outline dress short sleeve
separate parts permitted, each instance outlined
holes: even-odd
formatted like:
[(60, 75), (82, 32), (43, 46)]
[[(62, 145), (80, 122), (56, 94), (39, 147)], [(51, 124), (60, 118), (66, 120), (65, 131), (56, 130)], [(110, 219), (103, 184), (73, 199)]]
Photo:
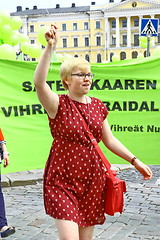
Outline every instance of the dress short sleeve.
[(101, 100), (97, 99), (96, 99), (100, 107), (101, 113), (103, 117), (103, 120), (105, 120), (109, 113), (107, 107), (105, 105)]

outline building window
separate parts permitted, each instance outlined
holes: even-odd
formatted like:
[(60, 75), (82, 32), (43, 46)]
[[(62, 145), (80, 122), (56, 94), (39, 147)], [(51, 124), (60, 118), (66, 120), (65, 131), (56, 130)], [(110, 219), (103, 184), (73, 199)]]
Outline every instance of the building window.
[(138, 54), (137, 51), (133, 51), (132, 54), (132, 59), (137, 58)]
[(126, 59), (126, 53), (125, 52), (121, 52), (120, 55), (120, 60), (122, 60)]
[(30, 43), (33, 44), (35, 43), (35, 40), (30, 40)]
[(88, 22), (84, 22), (84, 30), (88, 30), (89, 29), (89, 25)]
[(65, 38), (62, 39), (62, 44), (63, 48), (66, 48), (67, 46), (67, 39)]
[(116, 45), (116, 37), (112, 36), (112, 45)]
[(122, 43), (123, 45), (127, 45), (127, 35), (123, 35), (122, 38)]
[(74, 31), (77, 30), (77, 23), (73, 23), (73, 29)]
[(101, 36), (97, 36), (96, 39), (96, 46), (101, 46)]
[(85, 47), (89, 46), (89, 37), (85, 37), (84, 41), (85, 39)]
[(112, 58), (114, 54), (115, 53), (110, 53), (110, 62), (112, 62)]
[(116, 20), (112, 20), (111, 23), (112, 28), (116, 28)]
[(138, 27), (139, 25), (139, 20), (140, 19), (136, 18), (134, 20), (134, 27)]
[(97, 63), (101, 63), (102, 62), (101, 55), (102, 54), (97, 54)]
[(96, 21), (96, 29), (100, 29), (100, 21)]
[(74, 47), (78, 47), (78, 38), (73, 38), (73, 43)]
[(34, 32), (34, 25), (30, 25), (30, 32)]
[(89, 63), (90, 61), (90, 59), (88, 54), (87, 55), (86, 53), (85, 58)]
[(62, 31), (66, 31), (66, 24), (62, 24)]
[(139, 46), (139, 35), (137, 34), (135, 35), (134, 36), (134, 46)]
[(122, 22), (122, 26), (123, 28), (127, 27), (127, 19), (123, 19)]

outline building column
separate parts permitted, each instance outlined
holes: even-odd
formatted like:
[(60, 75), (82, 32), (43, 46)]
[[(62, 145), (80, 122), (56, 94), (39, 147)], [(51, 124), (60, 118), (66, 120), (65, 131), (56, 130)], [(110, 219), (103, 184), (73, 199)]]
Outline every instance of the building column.
[(139, 16), (139, 28), (141, 31), (141, 24), (143, 16)]
[(26, 35), (28, 35), (28, 28), (29, 22), (28, 24), (29, 17), (28, 16), (22, 20), (23, 22), (23, 33)]
[(116, 20), (116, 48), (119, 48), (120, 46), (120, 39), (119, 26), (119, 17), (117, 17)]
[(110, 33), (109, 20), (107, 17), (105, 20), (105, 49), (108, 49), (110, 46)]
[(131, 47), (131, 17), (127, 17), (127, 47)]

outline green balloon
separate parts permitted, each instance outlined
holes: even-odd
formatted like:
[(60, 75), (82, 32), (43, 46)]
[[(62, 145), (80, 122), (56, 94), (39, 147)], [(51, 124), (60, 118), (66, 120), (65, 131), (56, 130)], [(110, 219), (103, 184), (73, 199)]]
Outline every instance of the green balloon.
[(2, 25), (8, 24), (10, 21), (10, 15), (8, 11), (4, 10), (0, 10), (0, 18), (2, 22)]
[[(140, 45), (142, 48), (147, 48), (147, 44), (148, 40), (147, 37), (143, 36), (141, 36), (139, 37)], [(154, 42), (153, 37), (150, 37), (150, 48), (152, 46)]]
[[(139, 39), (140, 42), (147, 43), (147, 37), (144, 36), (140, 36)], [(150, 37), (150, 41), (153, 41), (153, 37)]]
[(35, 44), (30, 44), (28, 54), (31, 58), (36, 58), (40, 56), (42, 52), (41, 47), (40, 49), (39, 45)]
[(4, 44), (4, 43), (3, 39), (0, 39), (0, 45)]
[(28, 54), (30, 45), (28, 42), (23, 42), (21, 45), (21, 50), (24, 54)]
[(143, 36), (140, 36), (139, 39), (140, 42), (143, 43), (147, 43), (147, 37)]
[(23, 34), (19, 33), (19, 43), (28, 42), (29, 44), (30, 41), (28, 36)]
[[(147, 48), (147, 42), (140, 42), (140, 46), (143, 48)], [(152, 41), (150, 41), (150, 45), (149, 43), (150, 46), (151, 48), (154, 42)]]
[(7, 44), (4, 44), (0, 46), (0, 58), (4, 59), (15, 60), (16, 60), (16, 53), (15, 49), (11, 46)]
[(3, 39), (8, 38), (8, 37), (11, 33), (12, 31), (10, 26), (8, 25), (2, 25), (0, 29), (0, 35)]
[(10, 25), (12, 29), (12, 30), (16, 30), (20, 29), (22, 25), (22, 21), (20, 17), (16, 16), (14, 17), (12, 17), (10, 21)]
[(46, 26), (42, 26), (44, 27), (41, 27), (38, 31), (37, 37), (39, 42), (44, 46), (48, 45), (47, 44), (47, 42), (44, 35), (46, 31), (47, 32), (49, 29), (50, 28)]
[(143, 48), (147, 48), (147, 42), (142, 42), (144, 41), (140, 42), (140, 46)]
[(8, 38), (9, 39), (4, 39), (5, 43), (6, 43), (12, 46), (16, 46), (19, 42), (19, 32), (17, 31), (12, 31)]

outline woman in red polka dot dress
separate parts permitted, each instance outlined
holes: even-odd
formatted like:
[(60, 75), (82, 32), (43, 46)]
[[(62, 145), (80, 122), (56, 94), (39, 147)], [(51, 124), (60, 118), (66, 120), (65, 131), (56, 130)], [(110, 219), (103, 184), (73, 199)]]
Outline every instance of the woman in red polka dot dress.
[[(99, 224), (103, 224), (105, 220), (104, 212), (105, 198), (105, 170), (103, 166), (102, 161), (93, 146), (83, 125), (82, 121), (72, 104), (73, 101), (88, 125), (91, 131), (98, 142), (102, 140), (106, 147), (119, 156), (130, 162), (135, 156), (121, 144), (113, 135), (111, 131), (106, 118), (108, 113), (107, 109), (101, 101), (92, 97), (86, 96), (91, 86), (93, 75), (90, 69), (90, 65), (86, 60), (78, 58), (72, 58), (63, 62), (60, 69), (60, 75), (64, 86), (68, 93), (67, 95), (58, 95), (52, 91), (46, 82), (49, 67), (52, 54), (52, 51), (56, 49), (57, 39), (57, 26), (52, 24), (50, 29), (45, 35), (48, 44), (36, 68), (34, 80), (36, 91), (40, 101), (48, 113), (49, 123), (52, 135), (54, 139), (44, 173), (44, 200), (46, 213), (55, 219), (56, 224), (58, 231), (60, 240), (91, 240), (93, 236), (94, 225)], [(137, 169), (144, 177), (144, 179), (150, 179), (152, 175), (151, 170), (136, 157), (134, 164)]]

